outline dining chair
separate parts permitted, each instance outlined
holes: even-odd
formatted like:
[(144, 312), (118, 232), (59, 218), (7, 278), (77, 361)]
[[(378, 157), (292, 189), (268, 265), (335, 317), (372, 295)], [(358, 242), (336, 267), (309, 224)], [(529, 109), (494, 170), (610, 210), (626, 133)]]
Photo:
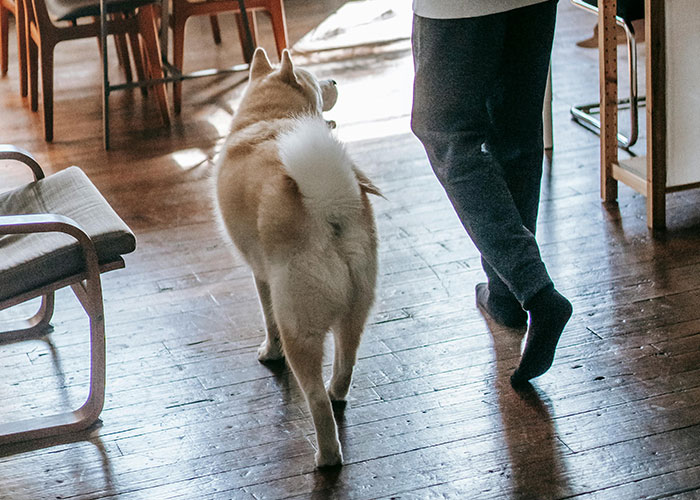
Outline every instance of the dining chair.
[(25, 98), (28, 92), (27, 77), (27, 61), (24, 6), (24, 0), (0, 0), (0, 71), (3, 77), (8, 73), (9, 65), (9, 16), (12, 15), (15, 20), (15, 28), (17, 39), (18, 67), (20, 90), (20, 95)]
[[(124, 267), (123, 255), (134, 251), (136, 243), (134, 235), (80, 168), (73, 166), (47, 177), (37, 162), (27, 151), (9, 145), (0, 145), (0, 160), (15, 160), (30, 168), (34, 176), (34, 181), (0, 194), (0, 312), (41, 296), (41, 304), (36, 314), (30, 318), (0, 325), (0, 345), (43, 336), (50, 332), (49, 323), (54, 310), (54, 292), (68, 286), (72, 288), (89, 319), (90, 370), (89, 393), (84, 403), (77, 410), (0, 423), (0, 443), (29, 440), (82, 430), (95, 422), (103, 409), (105, 390), (105, 326), (100, 273)], [(3, 405), (11, 405), (14, 401), (4, 400)]]
[[(170, 17), (170, 25), (173, 31), (173, 66), (182, 74), (184, 58), (184, 49), (185, 27), (187, 20), (192, 16), (210, 15), (215, 42), (218, 37), (218, 23), (215, 14), (225, 12), (233, 12), (236, 19), (240, 41), (246, 63), (250, 63), (250, 57), (257, 42), (257, 27), (256, 12), (262, 12), (269, 16), (271, 23), (277, 51), (279, 57), (288, 44), (288, 39), (283, 0), (245, 0), (244, 6), (247, 13), (246, 20), (241, 14), (241, 0), (172, 0), (172, 13)], [(179, 114), (181, 110), (182, 92), (182, 81), (176, 80), (173, 84), (173, 104), (175, 113)], [(248, 32), (252, 37), (252, 48), (248, 38)], [(246, 22), (251, 29), (246, 29)]]
[[(618, 99), (618, 109), (630, 109), (630, 132), (628, 137), (618, 132), (618, 144), (624, 148), (629, 148), (637, 143), (639, 131), (639, 107), (645, 103), (645, 96), (638, 96), (637, 47), (637, 36), (633, 22), (644, 18), (644, 0), (618, 0), (617, 7), (616, 23), (625, 33), (628, 57), (628, 70), (630, 90), (629, 98)], [(596, 103), (572, 106), (570, 112), (574, 121), (600, 134), (600, 121), (598, 117), (601, 103)], [(598, 15), (598, 0), (571, 0), (572, 4), (587, 11)]]
[[(98, 0), (23, 0), (28, 2), (27, 16), (28, 26), (27, 32), (30, 106), (33, 111), (38, 111), (38, 67), (41, 67), (41, 83), (43, 98), (44, 137), (46, 141), (53, 141), (53, 54), (55, 46), (63, 41), (94, 37), (101, 39), (100, 4)], [(140, 36), (144, 59), (146, 78), (157, 80), (164, 77), (161, 61), (155, 1), (160, 4), (159, 0), (109, 0), (106, 5), (110, 16), (106, 21), (108, 34), (124, 34), (134, 38)], [(170, 121), (165, 83), (161, 82), (152, 85), (162, 121), (165, 126), (169, 125)]]
[[(17, 50), (20, 91), (21, 97), (26, 97), (28, 93), (28, 76), (26, 40), (25, 9), (25, 0), (0, 0), (0, 69), (2, 76), (7, 75), (9, 68), (9, 16), (12, 15), (15, 19), (15, 28), (17, 39)], [(128, 82), (132, 81), (133, 76), (128, 56), (127, 40), (125, 35), (115, 35), (115, 47), (117, 51), (120, 66), (124, 72), (125, 78)], [(136, 45), (133, 37), (129, 37), (131, 43), (138, 79), (144, 79), (141, 58), (141, 48)]]
[[(137, 81), (142, 81), (146, 79), (142, 55), (143, 49), (141, 42), (136, 33), (129, 33), (128, 35), (123, 33), (118, 33), (113, 36), (118, 63), (124, 74), (124, 77), (127, 83), (133, 82), (133, 74), (131, 66), (129, 47), (134, 60)], [(121, 13), (111, 14), (112, 19), (126, 16), (127, 14)], [(143, 96), (147, 95), (147, 89), (145, 86), (141, 88)], [(98, 46), (101, 52), (101, 40), (98, 39)]]

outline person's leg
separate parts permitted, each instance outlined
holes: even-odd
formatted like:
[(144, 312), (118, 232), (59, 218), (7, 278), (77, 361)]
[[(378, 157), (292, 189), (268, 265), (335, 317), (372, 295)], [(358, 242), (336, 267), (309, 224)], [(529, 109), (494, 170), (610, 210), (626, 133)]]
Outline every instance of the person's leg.
[[(497, 85), (497, 91), (490, 98), (488, 104), (491, 126), (487, 143), (487, 147), (503, 170), (504, 177), (524, 225), (529, 231), (535, 234), (539, 201), (543, 154), (542, 107), (551, 52), (556, 14), (556, 2), (547, 2), (507, 13), (501, 76)], [(508, 287), (500, 279), (496, 271), (484, 260), (483, 266), (488, 278), (490, 296), (502, 301), (507, 299)]]
[(424, 145), (434, 171), (443, 186), (463, 225), (485, 259), (521, 303), (551, 283), (532, 232), (525, 227), (506, 181), (502, 168), (485, 146), (490, 120), (486, 104), (497, 85), (504, 55), (504, 43), (508, 17), (504, 14), (463, 19), (436, 20), (415, 17), (413, 36), (415, 71), (412, 129)]
[(488, 103), (490, 126), (487, 147), (501, 167), (507, 184), (524, 226), (534, 234), (536, 229), (544, 153), (542, 116), (543, 104), (553, 39), (556, 14), (556, 1), (549, 1), (509, 12), (504, 44), (504, 52), (501, 75), (497, 92), (492, 95)]
[[(486, 103), (498, 81), (499, 65), (503, 63), (505, 33), (508, 15), (500, 14), (480, 18), (453, 20), (432, 20), (416, 17), (414, 23), (414, 56), (416, 71), (412, 128), (424, 145), (432, 166), (466, 230), (495, 274), (530, 312), (531, 321), (523, 357), (513, 379), (514, 384), (544, 373), (551, 364), (558, 339), (571, 313), (571, 305), (555, 291), (540, 257), (539, 250), (532, 231), (525, 226), (502, 167), (485, 145), (484, 131), (491, 121), (484, 116)], [(529, 29), (540, 29), (536, 23)]]
[[(486, 104), (497, 82), (503, 52), (507, 17), (502, 15), (470, 19), (442, 20), (415, 18), (413, 38), (416, 73), (412, 125), (415, 133), (423, 142), (436, 172), (466, 229), (474, 239), (469, 223), (471, 216), (467, 216), (458, 199), (462, 172), (475, 171), (478, 179), (464, 183), (473, 183), (479, 199), (466, 192), (485, 211), (499, 210), (491, 207), (489, 201), (496, 205), (504, 203), (487, 192), (495, 182), (501, 185), (500, 192), (507, 205), (512, 205), (499, 168), (488, 153), (483, 150), (489, 128), (489, 118)], [(484, 260), (484, 268), (491, 282), (493, 277), (499, 290), (490, 290), (484, 287), (477, 289), (477, 304), (488, 312), (499, 323), (514, 327), (526, 326), (527, 316), (509, 289)], [(517, 219), (514, 224), (522, 225)]]
[[(534, 234), (536, 230), (543, 156), (542, 106), (550, 60), (556, 14), (556, 1), (551, 1), (508, 12), (509, 21), (506, 31), (503, 78), (501, 82), (501, 90), (488, 102), (492, 125), (487, 146), (503, 169), (505, 179), (524, 225)], [(513, 384), (518, 385), (547, 371), (551, 365), (560, 336), (572, 313), (570, 302), (548, 284), (531, 296), (524, 299), (524, 307), (530, 312), (530, 322), (521, 361), (512, 378)]]
[[(489, 16), (480, 19), (436, 20), (415, 18), (413, 39), (416, 75), (412, 126), (418, 137), (423, 141), (437, 175), (446, 187), (450, 199), (455, 203), (453, 194), (448, 186), (452, 177), (457, 177), (461, 168), (491, 168), (491, 175), (499, 176), (498, 168), (486, 166), (492, 159), (483, 150), (489, 127), (489, 118), (486, 103), (498, 79), (506, 25), (504, 16)], [(512, 327), (524, 327), (527, 323), (527, 315), (508, 288), (483, 260), (489, 283), (494, 275), (498, 291), (479, 285), (476, 291), (477, 304), (499, 323)], [(450, 155), (463, 157), (465, 167), (451, 163)], [(459, 206), (455, 205), (458, 214), (465, 224)], [(451, 152), (446, 150), (458, 148)], [(440, 159), (444, 155), (449, 157)]]

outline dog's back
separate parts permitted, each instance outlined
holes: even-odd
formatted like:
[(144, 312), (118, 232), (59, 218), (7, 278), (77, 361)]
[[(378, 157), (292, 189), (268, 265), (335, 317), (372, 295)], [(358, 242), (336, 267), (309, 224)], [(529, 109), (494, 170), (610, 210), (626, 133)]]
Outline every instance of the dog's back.
[[(319, 117), (307, 117), (296, 120), (292, 127), (278, 137), (277, 143), (281, 165), (286, 175), (276, 180), (263, 196), (258, 222), (258, 227), (266, 262), (267, 277), (276, 293), (280, 316), (313, 318), (313, 325), (305, 325), (313, 330), (326, 331), (343, 316), (354, 301), (370, 304), (373, 299), (376, 271), (376, 240), (373, 214), (366, 192), (377, 191), (355, 168), (343, 145), (333, 136), (325, 121)], [(274, 204), (276, 209), (268, 209)]]
[[(314, 311), (309, 311), (319, 329), (328, 329), (354, 296), (359, 295), (363, 302), (372, 303), (376, 272), (376, 238), (373, 214), (367, 193), (378, 194), (378, 190), (357, 170), (343, 145), (334, 136), (321, 116), (308, 116), (302, 118), (278, 120), (272, 123), (251, 125), (250, 130), (242, 130), (227, 145), (220, 171), (217, 189), (222, 218), (231, 238), (253, 269), (256, 276), (268, 282), (281, 295), (276, 303), (288, 302), (290, 296), (316, 297)], [(298, 311), (299, 305), (288, 304), (290, 308)]]

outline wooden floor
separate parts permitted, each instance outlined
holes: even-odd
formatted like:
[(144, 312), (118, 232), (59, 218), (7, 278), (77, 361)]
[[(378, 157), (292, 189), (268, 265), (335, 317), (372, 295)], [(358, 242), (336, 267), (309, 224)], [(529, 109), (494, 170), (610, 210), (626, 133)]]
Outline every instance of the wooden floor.
[[(346, 464), (340, 471), (314, 471), (312, 425), (301, 393), (287, 369), (271, 370), (255, 361), (263, 325), (250, 272), (225, 241), (211, 211), (212, 165), (240, 94), (239, 76), (185, 82), (183, 111), (170, 130), (160, 129), (156, 107), (135, 91), (113, 94), (113, 150), (102, 151), (98, 54), (94, 40), (57, 46), (55, 142), (43, 142), (40, 120), (17, 95), (16, 57), (11, 53), (10, 75), (0, 80), (0, 141), (30, 149), (49, 172), (79, 164), (138, 235), (138, 250), (126, 258), (126, 268), (104, 275), (108, 349), (108, 389), (101, 423), (82, 435), (0, 448), (0, 500), (113, 499), (438, 498), (599, 499), (700, 498), (700, 191), (668, 195), (668, 232), (654, 240), (646, 229), (644, 199), (622, 185), (619, 204), (605, 207), (599, 202), (597, 137), (569, 121), (568, 106), (597, 98), (596, 51), (577, 48), (574, 42), (589, 35), (595, 19), (562, 0), (553, 57), (555, 150), (546, 163), (538, 238), (550, 273), (576, 308), (552, 368), (524, 395), (512, 391), (507, 378), (517, 364), (522, 332), (501, 328), (487, 321), (474, 306), (473, 286), (483, 279), (476, 250), (465, 235), (432, 174), (421, 146), (408, 130), (412, 75), (409, 45), (410, 18), (394, 42), (305, 55), (312, 71), (337, 79), (341, 99), (332, 114), (351, 153), (387, 196), (375, 201), (380, 241), (380, 280), (377, 300), (363, 342), (347, 409), (338, 417)], [(60, 292), (53, 333), (44, 340), (0, 345), (0, 418), (7, 420), (69, 406), (85, 395), (87, 328), (77, 302), (69, 292)], [(229, 17), (223, 16), (225, 47), (213, 46), (206, 20), (195, 20), (188, 30), (188, 68), (238, 63), (238, 42)], [(296, 42), (344, 2), (287, 0), (291, 39)], [(392, 15), (375, 16), (377, 3), (347, 25), (366, 37), (367, 22), (386, 27)], [(0, 189), (22, 180), (16, 167), (0, 162)], [(333, 33), (322, 31), (298, 47), (313, 47), (328, 34), (327, 49), (335, 47)], [(393, 28), (375, 30), (390, 39)]]

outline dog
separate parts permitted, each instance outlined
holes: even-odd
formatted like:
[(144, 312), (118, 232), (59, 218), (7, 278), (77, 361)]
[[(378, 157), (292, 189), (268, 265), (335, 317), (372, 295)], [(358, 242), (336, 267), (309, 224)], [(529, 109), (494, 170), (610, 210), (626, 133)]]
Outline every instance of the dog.
[[(376, 187), (356, 166), (321, 114), (336, 104), (337, 84), (331, 80), (319, 80), (306, 70), (294, 67), (289, 51), (283, 51), (279, 68), (273, 68), (264, 50), (259, 48), (254, 52), (249, 73), (249, 80), (218, 163), (216, 178), (216, 197), (220, 217), (230, 238), (252, 269), (266, 325), (266, 337), (258, 350), (258, 360), (265, 363), (285, 358), (305, 396), (315, 427), (317, 446), (315, 461), (317, 468), (342, 464), (342, 454), (331, 402), (343, 405), (348, 392), (362, 332), (374, 299), (377, 270), (377, 241), (374, 217), (368, 194), (382, 195)], [(328, 387), (324, 386), (322, 368), (324, 339), (329, 331), (333, 332), (335, 343), (333, 371)]]

